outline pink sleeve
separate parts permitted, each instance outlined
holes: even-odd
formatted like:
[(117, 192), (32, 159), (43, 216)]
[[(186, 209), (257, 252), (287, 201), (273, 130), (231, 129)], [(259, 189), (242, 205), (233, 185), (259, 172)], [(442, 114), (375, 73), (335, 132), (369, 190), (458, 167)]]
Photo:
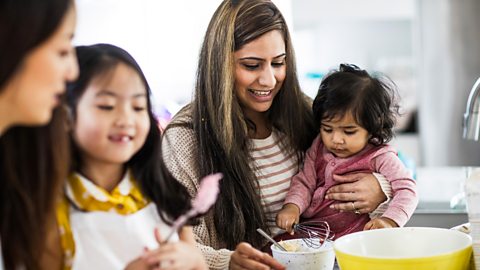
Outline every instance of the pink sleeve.
[(391, 185), (392, 189), (393, 197), (388, 206), (388, 207), (382, 216), (392, 219), (401, 227), (405, 225), (412, 215), (415, 210), (418, 203), (417, 189), (415, 181), (412, 179), (411, 174), (394, 152), (389, 151), (376, 157), (374, 160), (375, 171), (383, 175)]
[(290, 188), (287, 194), (284, 204), (292, 203), (298, 206), (300, 210), (300, 214), (304, 212), (310, 204), (314, 192), (317, 188), (316, 178), (317, 180), (315, 164), (318, 154), (317, 154), (319, 145), (321, 141), (319, 135), (314, 141), (311, 146), (307, 151), (305, 156), (303, 168), (294, 176), (292, 178)]

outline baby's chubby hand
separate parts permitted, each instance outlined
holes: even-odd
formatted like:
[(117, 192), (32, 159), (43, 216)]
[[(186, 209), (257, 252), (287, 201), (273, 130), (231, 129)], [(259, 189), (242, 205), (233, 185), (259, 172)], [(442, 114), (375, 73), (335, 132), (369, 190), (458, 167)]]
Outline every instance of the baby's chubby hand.
[(293, 225), (299, 222), (300, 210), (298, 206), (292, 203), (288, 203), (283, 206), (282, 211), (281, 209), (277, 215), (276, 220), (276, 222), (277, 226), (285, 230), (289, 233), (293, 235)]
[(371, 220), (364, 226), (364, 230), (368, 230), (386, 228), (390, 228), (399, 227), (396, 222), (389, 218), (383, 217), (379, 217), (381, 218), (375, 218)]

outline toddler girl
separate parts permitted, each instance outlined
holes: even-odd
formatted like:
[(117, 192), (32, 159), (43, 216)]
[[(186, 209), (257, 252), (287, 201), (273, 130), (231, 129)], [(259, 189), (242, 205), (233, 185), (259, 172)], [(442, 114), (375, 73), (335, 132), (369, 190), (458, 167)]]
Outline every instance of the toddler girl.
[(170, 231), (171, 222), (190, 208), (190, 198), (186, 189), (168, 174), (161, 159), (161, 136), (149, 97), (150, 89), (143, 73), (134, 59), (125, 51), (112, 45), (99, 44), (91, 46), (81, 46), (76, 48), (80, 70), (80, 76), (77, 81), (68, 86), (67, 99), (73, 118), (73, 126), (71, 134), (73, 151), (72, 172), (66, 183), (65, 199), (58, 209), (57, 214), (63, 251), (64, 269), (150, 269), (155, 267), (168, 265), (176, 269), (206, 269), (206, 265), (200, 252), (194, 246), (193, 234), (190, 227), (185, 227), (167, 243), (158, 245)]
[[(413, 213), (418, 202), (415, 183), (410, 173), (403, 165), (392, 148), (386, 144), (393, 136), (395, 117), (398, 113), (398, 106), (395, 102), (394, 87), (385, 80), (371, 76), (365, 71), (354, 65), (342, 64), (338, 70), (328, 75), (322, 82), (313, 104), (314, 118), (320, 126), (320, 133), (306, 153), (303, 169), (292, 178), (291, 185), (282, 209), (277, 216), (277, 225), (291, 233), (293, 224), (298, 222), (301, 214), (303, 221), (327, 221), (336, 238), (349, 233), (371, 229), (404, 226)], [(386, 210), (379, 217), (378, 210), (371, 214), (372, 219), (361, 210), (361, 206), (352, 202), (352, 212), (339, 212), (332, 207), (333, 201), (325, 198), (325, 191), (336, 184), (332, 176), (366, 171), (382, 174), (389, 181), (393, 196)]]

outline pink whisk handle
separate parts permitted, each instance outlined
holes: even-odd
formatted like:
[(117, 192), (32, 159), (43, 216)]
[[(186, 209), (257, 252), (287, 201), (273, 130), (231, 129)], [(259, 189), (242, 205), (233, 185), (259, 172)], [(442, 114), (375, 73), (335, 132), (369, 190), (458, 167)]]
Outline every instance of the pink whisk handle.
[(215, 202), (217, 198), (219, 191), (219, 182), (223, 176), (220, 172), (215, 174), (207, 175), (200, 182), (200, 186), (197, 193), (195, 197), (192, 201), (192, 208), (186, 214), (182, 215), (175, 220), (173, 224), (170, 232), (162, 243), (166, 243), (174, 233), (178, 231), (189, 219), (199, 214), (203, 214), (207, 212)]
[(176, 219), (173, 225), (172, 226), (170, 231), (166, 238), (162, 241), (162, 244), (168, 242), (169, 239), (183, 226), (184, 226), (187, 221), (192, 217), (198, 214), (196, 210), (192, 209), (190, 211)]

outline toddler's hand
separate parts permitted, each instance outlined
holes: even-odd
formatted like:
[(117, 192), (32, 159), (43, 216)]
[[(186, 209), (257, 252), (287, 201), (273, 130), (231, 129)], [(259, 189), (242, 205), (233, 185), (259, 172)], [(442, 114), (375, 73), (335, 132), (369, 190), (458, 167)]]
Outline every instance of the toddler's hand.
[(396, 224), (397, 223), (389, 218), (383, 217), (379, 217), (381, 218), (375, 218), (371, 220), (364, 226), (364, 230), (368, 230), (384, 228), (389, 228), (400, 227)]
[(299, 222), (300, 210), (298, 206), (294, 204), (291, 203), (287, 203), (289, 204), (284, 205), (277, 215), (276, 220), (276, 222), (277, 226), (285, 230), (289, 233), (293, 235), (293, 225)]

